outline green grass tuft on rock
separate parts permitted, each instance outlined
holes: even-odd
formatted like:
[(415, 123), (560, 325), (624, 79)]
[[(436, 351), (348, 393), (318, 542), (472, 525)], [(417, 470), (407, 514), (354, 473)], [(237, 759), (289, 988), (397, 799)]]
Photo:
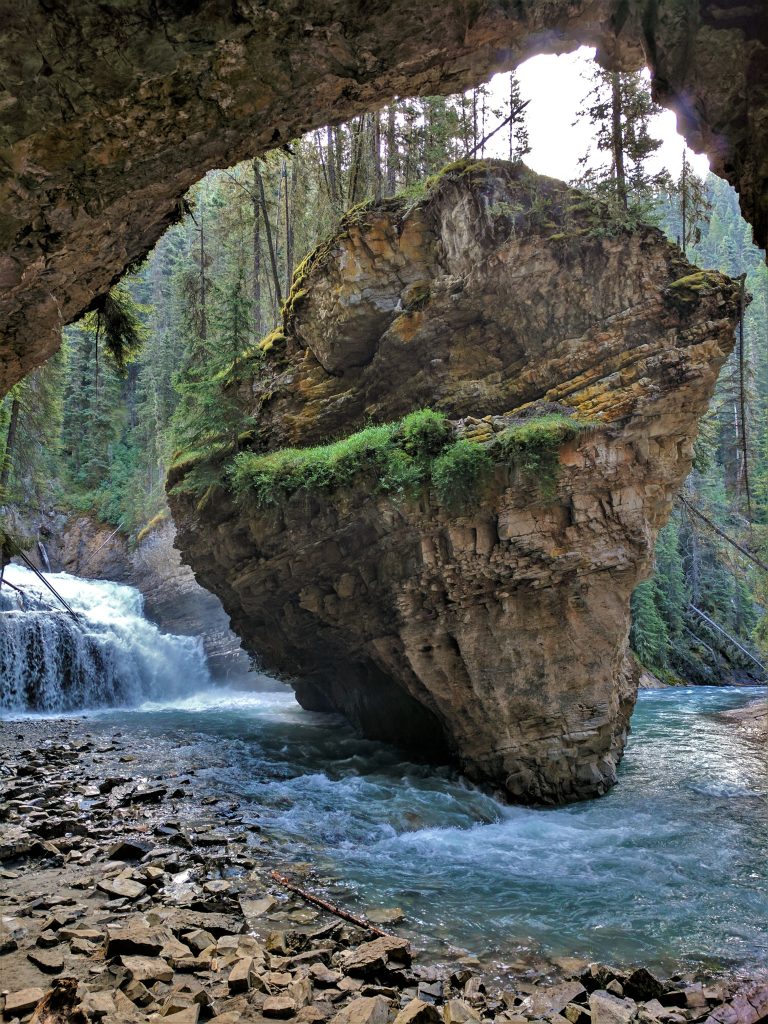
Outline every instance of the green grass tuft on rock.
[(404, 497), (413, 496), (431, 484), (440, 503), (454, 512), (468, 508), (479, 501), (495, 463), (512, 462), (526, 475), (533, 477), (544, 495), (550, 498), (556, 492), (559, 447), (590, 425), (555, 412), (521, 421), (485, 444), (454, 437), (453, 427), (444, 414), (424, 408), (397, 422), (369, 427), (338, 441), (309, 448), (288, 448), (265, 454), (241, 452), (229, 462), (228, 480), (238, 500), (255, 503), (260, 508), (275, 507), (300, 491), (330, 493), (360, 485), (364, 479), (373, 492), (382, 492)]
[(432, 469), (432, 480), (438, 500), (447, 508), (454, 511), (467, 509), (478, 503), (482, 495), (483, 486), (490, 476), (494, 463), (487, 447), (465, 439), (459, 439), (449, 446), (435, 459)]
[(556, 493), (559, 467), (559, 451), (563, 444), (575, 438), (586, 430), (594, 429), (594, 424), (578, 420), (560, 413), (548, 413), (543, 415), (531, 417), (509, 427), (494, 439), (493, 445), (505, 460), (512, 461), (524, 475), (536, 482), (544, 496), (551, 497)]

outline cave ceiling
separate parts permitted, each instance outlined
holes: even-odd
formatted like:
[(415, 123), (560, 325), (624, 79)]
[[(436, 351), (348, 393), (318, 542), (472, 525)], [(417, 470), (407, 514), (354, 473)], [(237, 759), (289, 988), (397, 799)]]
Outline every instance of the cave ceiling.
[(677, 113), (679, 127), (693, 149), (708, 153), (714, 171), (733, 183), (761, 246), (768, 234), (768, 10), (765, 0), (460, 0), (395, 0), (388, 2), (293, 0), (268, 4), (251, 0), (119, 0), (110, 4), (78, 0), (1, 0), (0, 5), (0, 394), (58, 349), (61, 326), (83, 314), (135, 261), (140, 260), (179, 214), (181, 196), (209, 170), (260, 154), (326, 122), (339, 122), (397, 96), (457, 92), (536, 54), (567, 52), (583, 44), (596, 46), (602, 64), (614, 68), (651, 67), (655, 97)]

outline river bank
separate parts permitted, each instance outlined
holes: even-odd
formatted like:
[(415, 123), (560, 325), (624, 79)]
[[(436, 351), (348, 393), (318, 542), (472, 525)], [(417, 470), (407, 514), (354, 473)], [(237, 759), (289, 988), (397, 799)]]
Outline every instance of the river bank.
[[(311, 1024), (383, 1024), (398, 1017), (400, 1024), (458, 1024), (488, 1018), (518, 1024), (544, 1019), (554, 1024), (628, 1024), (632, 1020), (667, 1023), (753, 1024), (768, 1012), (768, 986), (741, 976), (674, 974), (659, 981), (643, 968), (597, 967), (574, 959), (532, 960), (493, 968), (458, 948), (434, 962), (413, 962), (408, 929), (396, 926), (397, 910), (372, 914), (392, 937), (380, 939), (307, 903), (272, 880), (271, 871), (286, 869), (286, 845), (235, 797), (210, 795), (204, 767), (181, 745), (153, 763), (128, 731), (81, 718), (37, 719), (0, 721), (3, 751), (1, 818), (2, 939), (0, 960), (6, 1019), (136, 1021), (166, 1018), (180, 1024), (211, 1019), (223, 1024), (239, 1020), (286, 1019)], [(310, 865), (291, 863), (291, 878), (311, 890)], [(58, 1018), (44, 1017), (45, 997), (62, 1003)]]

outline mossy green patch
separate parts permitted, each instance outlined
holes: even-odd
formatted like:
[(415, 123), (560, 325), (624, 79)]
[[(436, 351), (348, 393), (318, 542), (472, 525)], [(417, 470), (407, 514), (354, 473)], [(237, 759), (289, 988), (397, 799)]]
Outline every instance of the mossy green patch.
[(683, 276), (670, 284), (668, 288), (679, 296), (688, 293), (693, 297), (709, 286), (714, 283), (712, 273), (707, 271), (699, 271)]
[(375, 488), (381, 491), (403, 495), (413, 493), (428, 480), (431, 459), (444, 448), (452, 433), (450, 424), (443, 414), (426, 409), (414, 412), (398, 422), (369, 427), (336, 442), (304, 449), (284, 449), (264, 455), (244, 452), (234, 458), (228, 477), (237, 496), (255, 500), (260, 507), (274, 505), (299, 491), (335, 491), (351, 485), (365, 473), (375, 477)]
[(285, 333), (279, 328), (275, 328), (268, 334), (257, 344), (256, 349), (260, 352), (266, 354), (285, 346), (287, 339)]
[(445, 449), (434, 461), (431, 474), (435, 492), (441, 504), (453, 511), (464, 510), (478, 503), (482, 495), (483, 486), (490, 476), (494, 463), (491, 455), (487, 447), (465, 439), (459, 439)]
[(169, 513), (167, 509), (163, 509), (159, 513), (152, 517), (138, 533), (136, 537), (136, 543), (141, 544), (148, 536), (169, 519)]
[(466, 508), (479, 501), (494, 464), (512, 461), (525, 474), (534, 478), (543, 495), (551, 497), (556, 490), (559, 447), (592, 425), (558, 414), (549, 414), (520, 421), (485, 444), (465, 439), (455, 440), (452, 426), (443, 414), (424, 408), (394, 423), (368, 427), (337, 442), (310, 448), (289, 448), (265, 454), (241, 452), (231, 460), (227, 473), (233, 492), (243, 503), (253, 502), (260, 508), (276, 506), (300, 491), (329, 493), (361, 485), (364, 478), (371, 490), (409, 497), (431, 484), (440, 503), (455, 512)]
[(544, 496), (553, 497), (556, 492), (559, 467), (559, 452), (563, 444), (594, 428), (595, 424), (559, 413), (549, 413), (522, 419), (499, 434), (492, 443), (494, 449), (502, 459), (512, 461), (523, 474), (536, 483)]

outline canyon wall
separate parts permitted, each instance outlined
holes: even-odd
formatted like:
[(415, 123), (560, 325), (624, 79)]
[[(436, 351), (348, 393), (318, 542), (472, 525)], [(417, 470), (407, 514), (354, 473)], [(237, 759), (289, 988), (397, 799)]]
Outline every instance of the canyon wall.
[(754, 224), (758, 244), (765, 245), (768, 228), (768, 10), (762, 0), (523, 0), (511, 4), (488, 0), (447, 4), (433, 0), (359, 4), (351, 1), (285, 0), (267, 5), (244, 0), (126, 0), (108, 4), (30, 1), (3, 5), (0, 42), (0, 394), (58, 349), (61, 327), (94, 306), (127, 268), (145, 256), (168, 225), (181, 215), (183, 193), (208, 170), (259, 154), (326, 123), (342, 121), (398, 96), (455, 92), (536, 54), (571, 51), (581, 44), (598, 46), (598, 58), (610, 68), (651, 67), (655, 97), (676, 111), (680, 128), (693, 148), (708, 152), (714, 170), (738, 187), (745, 216)]
[[(522, 802), (555, 803), (601, 794), (614, 783), (638, 681), (627, 648), (630, 594), (649, 570), (656, 533), (668, 518), (676, 491), (690, 469), (697, 426), (734, 338), (739, 286), (719, 273), (696, 271), (656, 228), (617, 225), (606, 206), (563, 184), (499, 160), (455, 165), (431, 183), (423, 200), (391, 199), (348, 214), (335, 237), (317, 249), (297, 271), (283, 326), (231, 367), (231, 386), (251, 421), (237, 456), (220, 449), (181, 460), (168, 476), (178, 544), (202, 585), (219, 595), (237, 633), (269, 669), (291, 678), (301, 704), (311, 709), (341, 711), (368, 736), (396, 741), (419, 754), (456, 760), (467, 774)], [(436, 412), (378, 432), (366, 424), (388, 424), (427, 406)]]

